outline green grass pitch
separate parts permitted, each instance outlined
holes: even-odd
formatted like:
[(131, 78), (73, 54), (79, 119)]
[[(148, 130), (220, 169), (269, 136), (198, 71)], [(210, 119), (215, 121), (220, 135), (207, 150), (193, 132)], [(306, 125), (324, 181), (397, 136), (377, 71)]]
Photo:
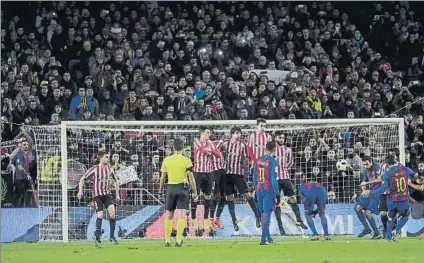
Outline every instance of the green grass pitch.
[(340, 237), (336, 237), (329, 241), (312, 241), (308, 239), (294, 238), (276, 238), (277, 245), (259, 246), (258, 238), (219, 239), (197, 240), (193, 239), (185, 241), (185, 247), (179, 248), (175, 247), (165, 248), (162, 241), (124, 241), (117, 246), (105, 241), (101, 248), (96, 248), (92, 242), (85, 242), (62, 244), (64, 243), (22, 243), (2, 244), (1, 258), (3, 263), (135, 263), (142, 262), (187, 263), (206, 262), (214, 263), (259, 262), (263, 263), (280, 262), (299, 262), (312, 263), (317, 262), (324, 263), (353, 262), (358, 263), (421, 262), (423, 257), (424, 243), (423, 238), (405, 238), (395, 242), (387, 243), (382, 240), (376, 240)]

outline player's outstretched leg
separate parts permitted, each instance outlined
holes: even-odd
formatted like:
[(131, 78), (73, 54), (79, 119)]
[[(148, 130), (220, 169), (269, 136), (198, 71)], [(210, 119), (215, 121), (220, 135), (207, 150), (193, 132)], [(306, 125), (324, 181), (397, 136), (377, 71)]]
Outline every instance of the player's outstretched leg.
[(298, 204), (297, 205), (297, 200), (296, 196), (292, 196), (288, 199), (290, 200), (290, 205), (292, 209), (295, 214), (297, 222), (297, 226), (298, 225), (304, 229), (306, 229), (308, 228), (304, 223), (302, 219), (300, 214), (300, 210)]
[(394, 222), (393, 217), (388, 216), (387, 219), (388, 219), (387, 222), (386, 230), (387, 228), (386, 235), (386, 240), (388, 241), (392, 241), (393, 238), (392, 231), (388, 229), (392, 229)]
[(309, 213), (305, 211), (305, 215), (307, 223), (309, 227), (310, 228), (313, 235), (312, 240), (319, 240), (319, 236), (314, 224), (313, 219), (310, 213)]
[(250, 194), (246, 193), (245, 192), (244, 196), (252, 210), (253, 211), (256, 218), (256, 227), (259, 228), (261, 227), (261, 213), (259, 211), (255, 201)]
[(366, 219), (363, 211), (361, 206), (360, 205), (356, 205), (354, 209), (358, 217), (358, 218), (363, 225), (364, 226), (364, 230), (357, 236), (359, 237), (363, 237), (366, 235), (371, 234), (372, 231), (371, 230), (369, 227), (368, 222), (367, 224)]
[(280, 235), (284, 236), (286, 234), (284, 229), (283, 227), (281, 215), (282, 211), (281, 213), (280, 201), (280, 197), (278, 195), (277, 200), (277, 202), (275, 210), (275, 214), (277, 221), (280, 233)]

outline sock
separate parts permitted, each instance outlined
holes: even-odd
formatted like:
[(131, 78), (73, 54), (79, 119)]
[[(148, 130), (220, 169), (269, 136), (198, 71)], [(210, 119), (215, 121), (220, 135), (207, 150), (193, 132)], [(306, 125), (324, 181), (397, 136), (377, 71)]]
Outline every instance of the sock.
[(408, 216), (403, 216), (397, 221), (396, 228), (396, 232), (400, 231), (406, 224), (408, 220)]
[(164, 228), (165, 232), (165, 242), (170, 242), (170, 239), (172, 231), (173, 221), (171, 220), (165, 220)]
[(102, 223), (102, 218), (97, 218), (96, 221), (96, 240), (100, 240), (101, 231)]
[(197, 208), (197, 202), (192, 202), (191, 205), (191, 215), (192, 219), (196, 219), (197, 215), (196, 216)]
[(373, 231), (375, 236), (378, 236), (380, 233), (376, 224), (374, 217), (371, 214), (371, 218), (368, 219), (369, 225), (370, 223), (371, 228)]
[(281, 228), (282, 226), (281, 210), (281, 209), (278, 204), (275, 210), (275, 215), (278, 223), (278, 227)]
[(176, 242), (180, 244), (181, 244), (184, 230), (185, 226), (185, 220), (183, 218), (179, 218), (181, 219), (178, 219), (177, 225), (177, 229)]
[(392, 238), (392, 232), (391, 230), (393, 226), (393, 222), (394, 223), (392, 219), (388, 217), (387, 218), (387, 224), (386, 229), (390, 231), (386, 231), (386, 238), (387, 240), (391, 240)]
[(392, 230), (392, 231), (396, 229), (396, 226), (398, 222), (398, 218), (396, 216), (393, 221), (393, 226), (391, 230)]
[(205, 200), (204, 203), (204, 219), (208, 219), (209, 218), (209, 214), (211, 202), (211, 200)]
[(209, 213), (209, 217), (212, 219), (216, 218), (215, 217), (215, 211), (217, 207), (218, 201), (216, 198), (213, 198), (211, 201), (210, 209)]
[(318, 234), (316, 229), (312, 218), (311, 215), (307, 214), (304, 216), (306, 216), (306, 220), (309, 227), (314, 236), (317, 236)]
[(302, 222), (301, 216), (300, 215), (300, 211), (299, 207), (297, 203), (290, 203), (290, 205), (292, 209), (295, 214), (296, 218), (298, 222)]
[(220, 218), (221, 215), (224, 207), (225, 205), (226, 199), (221, 198), (218, 203), (218, 205), (216, 213), (216, 218)]
[(114, 219), (110, 219), (109, 221), (110, 227), (110, 238), (114, 238), (115, 234), (114, 236), (115, 232), (116, 220), (114, 217)]
[(358, 211), (355, 210), (356, 214), (357, 214), (358, 218), (363, 225), (365, 229), (365, 230), (369, 230), (369, 225), (367, 224), (365, 216), (362, 210)]
[(192, 220), (192, 224), (194, 228), (194, 229), (198, 229), (199, 228), (197, 219), (195, 218), (193, 219)]
[(259, 212), (258, 208), (254, 199), (250, 197), (251, 198), (247, 198), (249, 199), (247, 200), (250, 206), (254, 213), (256, 218), (259, 219), (257, 218), (261, 218), (261, 216)]
[(323, 226), (324, 235), (327, 236), (329, 235), (328, 230), (328, 226), (327, 217), (326, 217), (324, 212), (320, 212), (319, 215), (321, 220), (322, 228)]
[(261, 242), (263, 243), (270, 240), (270, 232), (269, 228), (270, 218), (271, 213), (267, 212), (268, 213), (263, 213), (261, 217), (261, 225), (262, 229)]
[(228, 201), (228, 209), (233, 222), (237, 222), (237, 218), (235, 212), (235, 206), (234, 201)]
[(381, 219), (383, 226), (385, 232), (387, 232), (387, 225), (388, 219), (387, 215), (381, 215)]

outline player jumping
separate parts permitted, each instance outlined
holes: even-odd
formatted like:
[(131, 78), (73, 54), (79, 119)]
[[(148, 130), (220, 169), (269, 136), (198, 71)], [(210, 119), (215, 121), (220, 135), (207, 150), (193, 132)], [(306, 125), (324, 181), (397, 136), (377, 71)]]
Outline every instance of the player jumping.
[[(394, 222), (394, 218), (399, 217), (399, 219), (395, 229), (397, 234), (400, 234), (401, 229), (406, 225), (410, 213), (409, 194), (408, 182), (411, 178), (412, 180), (415, 173), (408, 167), (398, 164), (396, 156), (392, 155), (388, 155), (386, 158), (386, 162), (389, 168), (383, 175), (383, 181), (381, 187), (377, 189), (363, 191), (362, 195), (367, 196), (381, 194), (388, 189), (389, 191), (387, 200), (388, 212), (388, 219), (386, 229), (392, 229)], [(386, 241), (393, 241), (392, 231), (386, 231)]]
[(270, 229), (269, 228), (272, 211), (274, 210), (278, 193), (277, 171), (278, 163), (273, 156), (277, 145), (273, 142), (268, 142), (266, 145), (266, 154), (256, 161), (253, 166), (253, 183), (255, 188), (257, 203), (258, 201), (258, 207), (261, 214), (261, 219), (262, 232), (260, 245), (266, 245), (274, 243), (270, 233)]
[[(243, 194), (245, 199), (246, 199), (254, 213), (256, 218), (256, 225), (259, 229), (261, 217), (257, 206), (253, 197), (249, 194), (246, 180), (244, 178), (243, 173), (247, 156), (247, 147), (245, 143), (240, 140), (241, 136), (241, 129), (237, 127), (233, 127), (230, 132), (231, 134), (231, 140), (224, 141), (221, 147), (225, 153), (223, 157), (226, 161), (226, 167), (225, 188), (229, 212), (232, 218), (233, 224), (235, 231), (239, 230), (235, 214), (234, 195), (237, 189), (240, 194)], [(218, 222), (224, 206), (225, 204), (225, 199), (222, 195), (218, 205), (216, 216)]]
[[(326, 190), (320, 183), (316, 182), (306, 182), (300, 186), (299, 192), (299, 196), (300, 196), (304, 205), (305, 215), (307, 223), (313, 234), (312, 240), (319, 240), (319, 236), (314, 224), (313, 219), (313, 215), (317, 212), (320, 216), (322, 227), (324, 232), (324, 236), (325, 240), (330, 240), (328, 229), (327, 219), (325, 215), (326, 194)], [(313, 210), (315, 205), (317, 205), (317, 210)]]
[[(364, 225), (364, 230), (357, 237), (362, 237), (371, 233), (371, 230), (366, 221), (367, 219), (374, 233), (373, 234), (372, 239), (378, 239), (382, 238), (374, 218), (372, 214), (379, 214), (378, 208), (379, 202), (379, 195), (375, 195), (368, 197), (361, 197), (359, 201), (355, 207), (355, 211), (360, 221)], [(380, 166), (378, 163), (374, 164), (372, 158), (368, 156), (363, 158), (363, 164), (365, 168), (363, 172), (363, 176), (362, 181), (367, 182), (377, 179), (379, 174)], [(381, 184), (379, 183), (370, 185), (372, 189), (378, 189)]]
[(204, 230), (209, 228), (209, 219), (208, 221), (210, 207), (210, 203), (212, 188), (212, 180), (210, 166), (209, 161), (210, 163), (211, 154), (219, 158), (221, 157), (220, 151), (216, 148), (215, 144), (211, 142), (209, 138), (211, 133), (209, 129), (202, 127), (199, 129), (200, 133), (200, 139), (194, 139), (194, 168), (197, 191), (197, 195), (200, 195), (200, 190), (203, 194), (204, 200), (204, 211), (203, 228), (199, 228), (198, 222), (196, 217), (197, 205), (198, 202), (192, 199), (191, 209), (192, 223), (195, 230), (197, 236), (203, 236)]
[[(280, 131), (275, 132), (275, 140), (277, 147), (275, 153), (275, 157), (279, 164), (277, 172), (279, 192), (282, 190), (285, 196), (289, 197), (290, 205), (296, 217), (296, 224), (304, 229), (307, 229), (307, 227), (303, 222), (300, 215), (300, 211), (297, 202), (294, 189), (291, 181), (289, 172), (294, 163), (293, 153), (290, 147), (284, 145), (284, 134)], [(275, 213), (279, 228), (280, 234), (285, 236), (285, 232), (282, 224), (281, 215), (281, 209), (279, 205), (275, 208)], [(277, 198), (277, 204), (280, 204), (280, 196), (278, 193)]]
[(116, 223), (116, 213), (113, 199), (110, 190), (109, 183), (111, 178), (115, 184), (116, 196), (117, 201), (119, 201), (119, 185), (114, 170), (109, 163), (109, 154), (103, 152), (99, 152), (100, 163), (94, 166), (88, 170), (80, 180), (79, 185), (79, 191), (77, 195), (78, 199), (82, 199), (83, 195), (84, 181), (88, 179), (92, 179), (92, 193), (97, 215), (96, 223), (95, 242), (96, 246), (100, 246), (101, 242), (100, 238), (103, 215), (103, 206), (107, 209), (109, 217), (110, 231), (110, 241), (117, 245), (118, 243), (114, 235)]

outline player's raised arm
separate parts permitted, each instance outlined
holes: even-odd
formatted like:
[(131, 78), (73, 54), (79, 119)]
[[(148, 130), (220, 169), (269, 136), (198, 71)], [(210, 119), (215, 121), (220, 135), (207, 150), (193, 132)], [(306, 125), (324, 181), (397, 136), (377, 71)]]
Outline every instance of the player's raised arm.
[(204, 151), (204, 147), (200, 141), (199, 139), (195, 138), (193, 142), (194, 146), (194, 150), (195, 154), (198, 152), (199, 152), (203, 153)]
[(209, 141), (210, 144), (212, 149), (211, 148), (211, 152), (215, 157), (219, 158), (222, 158), (222, 155), (220, 151), (213, 142)]

